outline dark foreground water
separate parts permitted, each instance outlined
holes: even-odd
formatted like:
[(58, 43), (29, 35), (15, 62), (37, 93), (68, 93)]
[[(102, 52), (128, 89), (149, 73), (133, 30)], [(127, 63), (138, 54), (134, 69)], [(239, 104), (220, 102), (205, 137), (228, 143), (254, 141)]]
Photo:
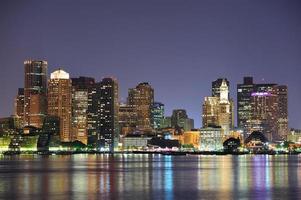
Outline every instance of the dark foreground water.
[(23, 155), (11, 157), (0, 156), (0, 199), (157, 199), (265, 199), (301, 199), (301, 156), (268, 156), (263, 155), (229, 156), (173, 156), (151, 155), (88, 155), (54, 156)]

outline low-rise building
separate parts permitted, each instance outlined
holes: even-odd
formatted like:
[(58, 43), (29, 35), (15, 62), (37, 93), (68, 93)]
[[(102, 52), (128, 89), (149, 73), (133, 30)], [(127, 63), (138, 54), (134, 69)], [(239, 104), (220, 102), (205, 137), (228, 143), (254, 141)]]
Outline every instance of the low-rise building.
[(224, 136), (222, 128), (218, 126), (216, 126), (214, 127), (201, 128), (200, 131), (200, 150), (203, 151), (219, 151), (223, 149), (223, 140)]
[(183, 136), (183, 140), (181, 142), (182, 145), (191, 145), (195, 148), (193, 149), (200, 149), (200, 131), (198, 130), (190, 130), (192, 131), (188, 131), (184, 132)]
[(301, 145), (301, 130), (292, 129), (287, 136), (287, 141), (293, 142), (296, 143), (300, 143)]
[(148, 144), (148, 141), (153, 137), (144, 135), (132, 134), (134, 135), (128, 135), (122, 138), (122, 145), (124, 150), (139, 149), (146, 148)]

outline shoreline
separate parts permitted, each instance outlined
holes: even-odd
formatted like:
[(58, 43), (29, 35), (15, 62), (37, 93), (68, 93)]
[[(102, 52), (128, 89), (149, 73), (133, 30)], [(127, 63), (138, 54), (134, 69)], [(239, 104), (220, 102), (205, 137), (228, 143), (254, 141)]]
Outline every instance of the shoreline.
[(123, 154), (130, 154), (137, 155), (141, 154), (156, 155), (179, 156), (200, 155), (212, 155), (216, 156), (233, 155), (237, 156), (242, 155), (299, 155), (301, 152), (273, 152), (275, 151), (267, 152), (222, 152), (218, 151), (212, 152), (198, 151), (194, 152), (188, 151), (175, 152), (169, 151), (165, 152), (151, 151), (120, 151), (112, 153), (111, 152), (85, 151), (55, 151), (57, 152), (51, 151), (44, 152), (32, 151), (7, 151), (0, 153), (0, 155), (8, 156), (19, 155), (39, 155), (43, 156), (50, 155), (65, 155), (86, 154), (106, 154), (110, 155)]

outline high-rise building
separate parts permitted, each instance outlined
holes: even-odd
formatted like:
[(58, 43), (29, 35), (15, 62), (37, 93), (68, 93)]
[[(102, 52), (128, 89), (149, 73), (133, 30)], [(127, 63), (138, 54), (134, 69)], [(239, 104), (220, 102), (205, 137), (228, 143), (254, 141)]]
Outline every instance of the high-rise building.
[(47, 112), (47, 61), (42, 61), (26, 60), (24, 63), (25, 73), (24, 96), (24, 126), (33, 126), (38, 128), (42, 128), (44, 118)]
[(224, 134), (226, 134), (226, 135), (230, 133), (230, 129), (234, 128), (233, 127), (233, 120), (232, 122), (233, 117), (233, 113), (231, 109), (232, 108), (231, 104), (229, 100), (229, 88), (227, 84), (226, 80), (223, 80), (221, 85), (219, 95), (220, 93), (219, 104), (219, 111), (218, 118), (219, 122), (218, 125), (224, 130)]
[(204, 102), (202, 108), (203, 112), (202, 117), (202, 125), (203, 127), (218, 126), (219, 122), (218, 120), (219, 106), (219, 98), (217, 97), (205, 97)]
[(151, 107), (152, 124), (152, 126), (155, 130), (156, 129), (162, 128), (162, 124), (164, 117), (164, 104), (163, 104), (159, 102), (154, 102), (152, 106)]
[(253, 92), (255, 88), (255, 86), (253, 82), (253, 78), (251, 77), (244, 77), (244, 79), (243, 84), (238, 84), (237, 87), (237, 126), (246, 132), (250, 127), (248, 127), (249, 125), (248, 120), (249, 122), (252, 116), (251, 95)]
[(129, 89), (128, 98), (128, 105), (134, 106), (137, 113), (138, 120), (137, 123), (137, 128), (141, 130), (150, 130), (152, 129), (151, 125), (151, 106), (153, 105), (154, 99), (154, 92), (153, 88), (148, 84), (150, 83), (143, 82), (145, 83), (140, 83), (134, 88)]
[(281, 85), (277, 86), (278, 105), (278, 136), (282, 139), (286, 138), (289, 132), (288, 123), (288, 89), (286, 85)]
[(88, 145), (93, 146), (95, 147), (97, 142), (97, 134), (99, 131), (99, 125), (100, 127), (99, 120), (99, 115), (100, 107), (99, 103), (100, 97), (100, 89), (99, 83), (94, 83), (88, 89), (88, 99), (87, 118), (87, 127)]
[[(230, 99), (230, 96), (229, 91), (230, 85), (229, 81), (225, 78), (220, 78), (212, 82), (212, 97), (220, 97), (221, 87), (223, 83), (226, 84), (226, 85), (228, 89), (228, 91), (227, 91), (228, 93), (223, 93), (227, 95), (228, 96), (224, 98)], [(222, 88), (225, 89), (225, 88), (226, 87)]]
[(119, 127), (120, 133), (121, 135), (125, 136), (134, 132), (135, 132), (138, 118), (137, 117), (137, 113), (134, 107), (130, 105), (124, 104), (120, 104), (119, 109), (119, 123), (120, 129)]
[(286, 138), (288, 131), (288, 115), (287, 108), (288, 110), (287, 101), (287, 86), (280, 85), (274, 84), (254, 84), (252, 77), (244, 77), (244, 84), (237, 84), (237, 99), (238, 127), (243, 129), (245, 133), (250, 133), (257, 130), (263, 132), (268, 139), (273, 141)]
[(270, 141), (275, 140), (277, 137), (277, 133), (278, 111), (277, 92), (276, 85), (272, 84), (259, 84), (261, 85), (256, 85), (256, 92), (251, 93), (251, 97), (252, 115), (249, 127), (250, 127), (249, 133), (253, 132), (254, 131), (259, 131), (263, 133), (268, 139)]
[(219, 126), (223, 129), (223, 133), (226, 135), (230, 134), (230, 130), (234, 128), (234, 110), (233, 112), (234, 105), (233, 101), (229, 98), (229, 81), (226, 80), (228, 79), (217, 79), (216, 81), (212, 82), (212, 97), (205, 97), (205, 99), (202, 107), (203, 111), (203, 113), (202, 117), (203, 123), (202, 123), (204, 128), (214, 126)]
[(87, 116), (88, 106), (89, 94), (89, 90), (95, 83), (95, 82), (94, 78), (86, 77), (81, 77), (77, 78), (72, 78), (72, 114), (73, 140), (77, 140), (83, 142), (81, 143), (87, 144), (88, 136), (88, 132), (87, 134), (88, 126), (87, 128), (88, 123)]
[(162, 123), (162, 128), (172, 128), (171, 121), (171, 117), (169, 116), (167, 116), (163, 118)]
[[(225, 111), (228, 113), (226, 114), (229, 118), (229, 127), (230, 129), (234, 128), (234, 102), (232, 98), (230, 98), (230, 82), (225, 78), (220, 78), (215, 81), (212, 82), (212, 97), (216, 97), (220, 98), (220, 103), (222, 107), (221, 108), (220, 106), (222, 114)], [(222, 120), (225, 121), (226, 119)], [(230, 114), (230, 115), (228, 114), (229, 112)]]
[(24, 111), (24, 88), (19, 88), (18, 91), (18, 93), (16, 97), (15, 96), (14, 111), (14, 115), (19, 121), (19, 125), (20, 125), (19, 129), (20, 128), (23, 127)]
[(48, 83), (48, 115), (53, 116), (59, 117), (60, 121), (60, 140), (64, 142), (68, 142), (72, 141), (72, 129), (71, 125), (72, 107), (72, 87), (71, 80), (68, 73), (60, 69), (59, 69), (51, 73), (50, 79)]
[(187, 119), (188, 117), (186, 110), (182, 109), (177, 109), (173, 110), (171, 118), (171, 125), (172, 127), (179, 126), (179, 123), (180, 119)]
[(184, 129), (184, 131), (191, 131), (189, 130), (194, 129), (194, 120), (189, 118), (188, 117), (186, 110), (182, 109), (176, 109), (174, 110), (173, 110), (171, 118), (171, 126), (172, 128), (176, 128), (180, 127)]
[(118, 113), (119, 109), (118, 90), (118, 84), (116, 79), (110, 78), (104, 78), (100, 83), (100, 101), (99, 99), (100, 111), (99, 115), (100, 119), (99, 121), (100, 123), (100, 128), (98, 138), (99, 148), (113, 152), (115, 147), (118, 145), (119, 135)]
[(49, 116), (49, 115), (44, 118), (43, 128), (42, 126), (42, 132), (46, 134), (53, 135), (51, 136), (56, 136), (58, 139), (60, 135), (60, 118), (56, 116)]

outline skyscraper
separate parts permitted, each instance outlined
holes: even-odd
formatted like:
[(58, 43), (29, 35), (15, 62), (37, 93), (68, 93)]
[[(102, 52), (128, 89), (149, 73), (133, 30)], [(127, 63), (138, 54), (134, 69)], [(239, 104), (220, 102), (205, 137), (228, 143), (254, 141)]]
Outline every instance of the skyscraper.
[(127, 134), (135, 132), (138, 118), (137, 117), (137, 113), (134, 107), (130, 105), (124, 104), (120, 104), (119, 109), (119, 118), (120, 134), (124, 136), (128, 135)]
[(277, 92), (277, 88), (275, 84), (256, 84), (256, 91), (251, 94), (251, 98), (252, 114), (249, 133), (256, 131), (260, 131), (267, 137), (269, 141), (275, 140), (278, 136), (277, 137), (278, 129), (277, 125), (278, 119), (278, 109)]
[(164, 117), (164, 104), (163, 104), (159, 102), (154, 102), (152, 106), (151, 106), (152, 126), (155, 129), (162, 128), (162, 124)]
[(218, 120), (219, 106), (219, 98), (217, 97), (205, 97), (204, 102), (202, 106), (202, 125), (204, 128), (207, 127), (214, 126), (218, 126), (219, 122)]
[(234, 105), (233, 101), (228, 97), (230, 97), (229, 92), (229, 81), (226, 80), (228, 79), (217, 79), (216, 81), (212, 82), (212, 97), (205, 97), (205, 99), (203, 105), (203, 113), (202, 117), (203, 123), (202, 123), (204, 128), (213, 126), (217, 126), (221, 127), (224, 134), (226, 135), (230, 133), (230, 131), (234, 126), (234, 113), (233, 109)]
[(238, 116), (237, 115), (238, 126), (243, 129), (246, 133), (250, 133), (255, 130), (262, 131), (266, 136), (270, 140), (274, 140), (284, 139), (288, 132), (288, 115), (287, 108), (288, 110), (287, 99), (287, 86), (274, 84), (254, 84), (252, 77), (244, 77), (244, 84), (237, 84), (237, 104), (238, 106), (237, 110)]
[(88, 99), (87, 118), (87, 130), (88, 142), (87, 140), (88, 145), (93, 146), (95, 147), (97, 142), (97, 134), (99, 131), (99, 109), (100, 91), (99, 87), (100, 89), (99, 83), (94, 83), (88, 89)]
[(182, 109), (176, 109), (174, 110), (173, 110), (171, 118), (171, 126), (174, 128), (180, 127), (184, 129), (185, 131), (189, 131), (194, 128), (194, 120), (189, 118), (188, 117), (186, 110)]
[[(230, 98), (230, 82), (225, 78), (218, 78), (218, 79), (212, 82), (212, 97), (216, 97), (220, 98), (220, 106), (224, 105), (222, 106), (224, 107), (219, 107), (221, 108), (220, 112), (222, 113), (224, 112), (228, 112), (227, 116), (229, 117), (229, 128), (234, 128), (234, 102), (232, 98)], [(221, 115), (220, 118), (221, 119), (222, 119)], [(224, 121), (226, 120), (225, 118)], [(222, 95), (221, 93), (222, 91)]]
[(179, 126), (179, 123), (180, 119), (187, 119), (188, 117), (186, 110), (182, 109), (176, 109), (172, 111), (171, 121), (171, 125), (172, 127)]
[[(220, 93), (221, 87), (223, 82), (227, 84), (225, 85), (229, 88), (230, 88), (230, 84), (229, 81), (225, 78), (218, 78), (218, 79), (212, 82), (212, 97), (220, 97)], [(229, 90), (228, 91), (228, 99), (230, 99)]]
[(59, 117), (60, 123), (60, 140), (64, 142), (69, 142), (73, 140), (71, 123), (72, 105), (72, 87), (71, 80), (68, 73), (60, 69), (59, 69), (51, 73), (50, 79), (48, 83), (48, 115), (53, 116)]
[(119, 135), (118, 113), (119, 109), (118, 90), (118, 84), (116, 79), (110, 78), (104, 78), (100, 83), (100, 98), (99, 102), (100, 108), (100, 121), (99, 119), (100, 124), (100, 128), (98, 138), (99, 148), (104, 148), (104, 150), (108, 150), (113, 153), (114, 147), (118, 145)]
[(134, 107), (137, 113), (138, 121), (137, 120), (137, 125), (138, 129), (143, 130), (150, 130), (152, 129), (151, 124), (151, 107), (154, 101), (154, 91), (152, 87), (146, 82), (142, 83), (140, 83), (134, 88), (129, 89), (128, 98), (128, 105), (130, 105)]
[(238, 84), (237, 87), (237, 123), (238, 127), (242, 129), (246, 132), (250, 127), (248, 127), (249, 123), (247, 122), (251, 120), (252, 115), (251, 96), (252, 92), (255, 90), (255, 86), (253, 82), (253, 78), (251, 77), (244, 77), (244, 79), (243, 84)]
[(43, 124), (43, 121), (47, 111), (47, 61), (43, 61), (26, 60), (24, 63), (25, 72), (24, 95), (24, 126), (33, 126), (39, 128), (41, 128)]
[(74, 134), (73, 140), (77, 140), (83, 142), (81, 143), (87, 144), (88, 137), (87, 136), (88, 123), (87, 116), (88, 105), (89, 95), (89, 90), (95, 83), (95, 82), (94, 78), (86, 77), (80, 77), (78, 78), (72, 78), (72, 128), (73, 136)]
[(223, 80), (221, 85), (220, 88), (219, 95), (220, 93), (219, 102), (219, 112), (218, 116), (219, 124), (224, 131), (224, 132), (226, 135), (230, 133), (230, 129), (234, 128), (233, 127), (233, 112), (231, 104), (229, 100), (229, 88), (227, 84), (226, 80)]
[(289, 132), (288, 123), (288, 89), (286, 85), (278, 85), (277, 87), (278, 105), (278, 136), (282, 139), (286, 139), (287, 136)]
[(19, 88), (18, 91), (18, 93), (16, 97), (15, 96), (14, 109), (14, 113), (15, 117), (19, 120), (19, 123), (20, 127), (23, 127), (24, 111), (24, 88)]

